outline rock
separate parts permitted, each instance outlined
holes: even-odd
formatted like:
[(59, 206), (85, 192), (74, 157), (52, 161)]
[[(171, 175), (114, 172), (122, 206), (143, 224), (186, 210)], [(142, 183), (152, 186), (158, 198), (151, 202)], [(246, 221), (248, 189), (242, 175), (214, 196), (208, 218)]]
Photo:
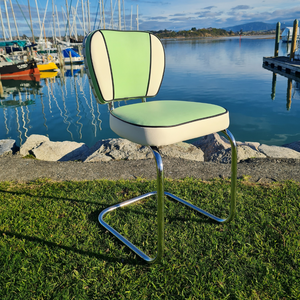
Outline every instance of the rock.
[(12, 139), (2, 139), (4, 140), (0, 140), (0, 156), (9, 155), (11, 155), (18, 151), (19, 148), (16, 145), (16, 141)]
[[(239, 143), (240, 145), (237, 146), (237, 162), (251, 158), (264, 158), (267, 156), (266, 155), (252, 148), (253, 146), (251, 142), (250, 144), (252, 147), (248, 146), (249, 143), (245, 144)], [(211, 162), (226, 163), (231, 163), (231, 148), (226, 149), (220, 150), (215, 153), (212, 154), (209, 160)]]
[(71, 141), (57, 142), (45, 141), (37, 147), (31, 150), (31, 151), (36, 158), (40, 160), (51, 161), (65, 161), (84, 160), (89, 152), (89, 148), (84, 143), (70, 142)]
[(286, 147), (294, 150), (300, 152), (300, 141), (296, 141), (298, 142), (294, 142), (287, 144), (286, 144), (281, 147)]
[(267, 157), (278, 158), (293, 158), (300, 159), (300, 152), (298, 152), (289, 148), (285, 147), (275, 146), (270, 146), (263, 144), (258, 147), (258, 148), (260, 152), (264, 153)]
[(165, 156), (172, 157), (187, 159), (197, 161), (204, 161), (204, 154), (202, 150), (191, 144), (183, 142), (180, 142), (175, 144), (166, 146), (159, 147), (160, 153)]
[[(251, 158), (264, 158), (267, 156), (257, 150), (255, 150), (251, 147), (252, 145), (253, 147), (253, 143), (250, 144), (251, 146), (247, 146), (249, 145), (249, 143), (245, 143), (244, 145), (241, 145), (237, 147), (237, 160), (238, 162)], [(259, 143), (256, 144), (260, 145)]]
[(20, 149), (20, 155), (25, 156), (31, 154), (31, 150), (39, 146), (44, 142), (46, 141), (50, 141), (48, 137), (42, 135), (32, 134), (34, 135), (30, 135)]
[[(31, 135), (21, 147), (20, 152), (22, 156), (33, 154), (38, 160), (53, 161), (61, 161), (80, 160), (86, 162), (93, 162), (100, 161), (104, 162), (112, 160), (136, 160), (153, 158), (152, 151), (146, 146), (139, 145), (122, 138), (109, 139), (98, 141), (94, 146), (89, 149), (84, 143), (71, 142), (67, 141), (63, 142), (51, 142), (48, 137), (41, 135)], [(231, 163), (231, 147), (230, 143), (226, 138), (216, 133), (201, 138), (197, 140), (192, 144), (182, 142), (171, 145), (159, 147), (160, 152), (163, 156), (180, 158), (198, 161), (206, 161), (222, 163)], [(237, 142), (237, 158), (238, 162), (250, 158), (289, 158), (300, 159), (300, 141), (284, 145), (283, 147), (262, 145), (255, 142)], [(8, 140), (0, 140), (0, 156), (8, 154), (14, 154), (18, 149), (14, 140), (6, 139)]]
[(209, 161), (211, 160), (211, 156), (221, 150), (225, 150), (229, 148), (231, 148), (230, 142), (224, 137), (219, 135), (218, 133), (214, 133), (200, 138), (198, 139), (194, 142), (192, 144), (201, 149), (204, 153), (204, 159), (205, 161)]
[(214, 153), (210, 156), (208, 161), (211, 162), (222, 163), (227, 164), (231, 163), (231, 149), (223, 149), (221, 150), (220, 150), (215, 153)]
[[(125, 139), (118, 138), (120, 139), (110, 139), (102, 141), (97, 142), (90, 150), (90, 155), (86, 158), (85, 162), (107, 161), (112, 160), (135, 160), (153, 158), (153, 155), (149, 147), (136, 144)], [(192, 145), (187, 143), (182, 142), (172, 145), (159, 147), (160, 153), (165, 156), (183, 158), (187, 159), (200, 161), (204, 161), (204, 156), (202, 150)]]
[(259, 151), (258, 148), (260, 145), (260, 143), (256, 142), (244, 142), (246, 143), (237, 142), (238, 145), (245, 145), (253, 149), (254, 150)]
[(113, 159), (116, 160), (134, 160), (152, 158), (153, 156), (150, 149), (148, 147), (139, 145), (128, 140), (120, 138), (113, 139), (109, 139), (97, 142), (90, 150), (90, 154), (85, 160), (85, 162), (108, 161)]

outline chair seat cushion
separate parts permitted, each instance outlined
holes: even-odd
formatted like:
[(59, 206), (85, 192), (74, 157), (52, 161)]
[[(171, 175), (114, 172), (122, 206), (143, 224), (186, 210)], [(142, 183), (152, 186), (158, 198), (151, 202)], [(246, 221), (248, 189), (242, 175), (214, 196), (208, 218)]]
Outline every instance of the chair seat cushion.
[(229, 124), (229, 114), (227, 110), (220, 106), (205, 103), (182, 101), (156, 101), (127, 105), (116, 108), (110, 112), (110, 126), (113, 131), (122, 137), (142, 145), (159, 146), (171, 144), (217, 132), (228, 128)]

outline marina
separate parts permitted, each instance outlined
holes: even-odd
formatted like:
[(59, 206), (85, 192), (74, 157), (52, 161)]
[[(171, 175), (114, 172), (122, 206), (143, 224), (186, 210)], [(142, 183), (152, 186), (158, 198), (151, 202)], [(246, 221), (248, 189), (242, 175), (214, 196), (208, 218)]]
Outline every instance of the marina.
[[(274, 51), (274, 39), (237, 38), (233, 37), (217, 39), (163, 40), (167, 59), (164, 80), (159, 93), (154, 99), (149, 98), (148, 102), (157, 99), (197, 101), (212, 103), (226, 107), (230, 111), (231, 119), (230, 130), (234, 131), (237, 141), (251, 141), (269, 145), (281, 145), (291, 142), (300, 140), (299, 128), (300, 96), (298, 83), (293, 80), (289, 83), (287, 78), (279, 75), (273, 80), (274, 73), (262, 67), (262, 57), (269, 57)], [(3, 92), (0, 99), (0, 139), (15, 139), (18, 146), (22, 145), (31, 134), (39, 134), (48, 136), (51, 141), (71, 141), (82, 142), (91, 147), (99, 140), (118, 137), (109, 127), (109, 114), (107, 105), (99, 105), (93, 96), (83, 64), (78, 65), (66, 65), (54, 72), (40, 72), (40, 77), (34, 77), (30, 80), (1, 80)], [(286, 55), (286, 45), (280, 45), (280, 56)], [(116, 105), (124, 105), (123, 102)]]

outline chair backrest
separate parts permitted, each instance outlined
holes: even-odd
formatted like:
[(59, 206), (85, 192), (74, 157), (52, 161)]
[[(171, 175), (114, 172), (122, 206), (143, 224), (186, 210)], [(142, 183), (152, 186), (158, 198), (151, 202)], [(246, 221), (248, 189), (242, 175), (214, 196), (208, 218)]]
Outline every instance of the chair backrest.
[(116, 100), (133, 99), (138, 98), (153, 97), (158, 93), (164, 73), (165, 65), (165, 58), (163, 46), (158, 38), (151, 33), (138, 31), (95, 30), (87, 35), (83, 43), (86, 69), (95, 97), (100, 103), (104, 103)]

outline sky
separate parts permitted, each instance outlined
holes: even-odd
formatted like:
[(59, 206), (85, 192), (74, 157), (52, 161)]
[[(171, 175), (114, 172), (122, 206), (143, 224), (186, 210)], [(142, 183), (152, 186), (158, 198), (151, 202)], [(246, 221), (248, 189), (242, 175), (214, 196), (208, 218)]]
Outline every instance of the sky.
[[(193, 27), (200, 28), (223, 28), (253, 22), (278, 23), (291, 23), (300, 16), (300, 1), (292, 0), (221, 0), (120, 0), (121, 22), (122, 29), (124, 29), (124, 11), (125, 13), (125, 30), (137, 29), (137, 18), (139, 30), (188, 30)], [(44, 22), (45, 33), (51, 37), (54, 33), (52, 7), (54, 5), (55, 19), (55, 35), (65, 35), (68, 30), (66, 0), (30, 0), (30, 11), (35, 35), (40, 36), (44, 30), (42, 25)], [(100, 20), (101, 11), (98, 0), (67, 0), (70, 14), (71, 33), (75, 34), (75, 26), (71, 27), (74, 19), (76, 22), (77, 34), (82, 34), (89, 31), (103, 26), (103, 16)], [(15, 24), (13, 16), (14, 12), (19, 35), (25, 34), (31, 36), (28, 0), (1, 0), (0, 5), (4, 29), (0, 26), (0, 39), (4, 35), (9, 38), (9, 26), (12, 34), (16, 34)], [(118, 28), (119, 17), (118, 0), (103, 0), (105, 15), (106, 28)], [(87, 15), (88, 9), (90, 13), (90, 24)], [(8, 23), (5, 6), (5, 1), (8, 13)], [(85, 17), (83, 23), (83, 10)], [(11, 1), (13, 10), (10, 5)]]

